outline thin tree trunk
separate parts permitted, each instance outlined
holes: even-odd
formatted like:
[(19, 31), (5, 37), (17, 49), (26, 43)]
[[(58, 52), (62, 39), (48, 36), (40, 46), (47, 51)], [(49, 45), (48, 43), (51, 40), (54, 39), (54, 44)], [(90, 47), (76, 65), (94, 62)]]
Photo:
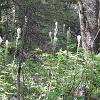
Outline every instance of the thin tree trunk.
[(98, 23), (99, 7), (99, 0), (80, 0), (78, 1), (79, 7), (79, 11), (80, 25), (82, 40), (82, 46), (85, 51), (90, 51), (97, 52), (99, 47), (99, 38), (100, 34), (96, 34), (98, 33)]
[[(2, 35), (2, 25), (0, 23), (0, 35)], [(1, 15), (1, 4), (0, 7), (0, 22), (2, 20)]]
[(21, 70), (21, 66), (19, 66), (18, 70), (17, 83), (17, 96), (18, 100), (20, 100), (20, 93), (21, 95), (20, 90), (20, 78)]
[[(18, 96), (18, 100), (20, 100), (22, 96), (22, 100), (24, 100), (24, 95), (22, 94), (24, 94), (21, 87), (20, 86), (20, 82), (21, 84), (20, 80), (22, 69), (21, 67), (24, 60), (24, 56), (23, 52), (25, 51), (26, 47), (25, 48), (26, 43), (25, 45), (26, 33), (26, 24), (27, 26), (26, 15), (25, 18), (24, 23), (25, 21), (22, 31), (21, 35), (22, 33), (21, 38), (21, 45), (19, 59), (19, 66), (18, 70), (17, 83), (17, 88)], [(22, 93), (21, 94), (21, 92), (22, 92)]]

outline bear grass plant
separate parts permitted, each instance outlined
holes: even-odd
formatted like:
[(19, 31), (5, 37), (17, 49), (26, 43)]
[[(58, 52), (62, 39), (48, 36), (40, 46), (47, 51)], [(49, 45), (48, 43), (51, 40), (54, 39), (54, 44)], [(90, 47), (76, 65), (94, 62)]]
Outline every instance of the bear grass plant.
[(9, 49), (13, 47), (12, 46), (11, 41), (10, 43), (7, 39), (5, 42), (1, 47), (0, 45), (0, 100), (8, 100), (9, 95), (10, 95), (16, 92), (16, 81), (17, 69), (16, 58), (15, 56), (17, 51), (20, 35), (20, 33), (18, 33), (18, 28), (17, 30), (17, 34), (15, 42), (15, 51), (13, 55), (14, 55), (13, 58), (14, 59), (9, 59), (13, 56), (11, 55), (13, 54), (9, 55)]
[[(53, 54), (52, 52), (50, 53), (45, 52), (37, 53), (39, 52), (38, 50), (40, 49), (36, 49), (37, 54), (38, 56), (38, 60), (34, 60), (33, 58), (28, 58), (24, 61), (21, 74), (21, 85), (20, 89), (23, 93), (25, 100), (72, 100), (76, 98), (79, 100), (85, 100), (84, 94), (83, 96), (75, 95), (75, 90), (80, 84), (81, 82), (87, 89), (87, 100), (90, 96), (94, 96), (98, 97), (100, 94), (100, 54), (96, 54), (89, 52), (90, 53), (83, 52), (85, 51), (81, 48), (80, 47), (80, 41), (81, 37), (79, 35), (77, 38), (77, 48), (76, 52), (72, 52), (68, 50), (70, 49), (64, 50), (60, 49), (59, 51), (55, 53), (54, 50), (57, 48), (53, 47), (52, 48)], [(17, 80), (16, 74), (17, 66), (15, 52), (14, 55), (13, 63), (7, 62), (10, 55), (8, 55), (8, 46), (3, 47), (5, 48), (0, 48), (0, 70), (1, 68), (0, 75), (0, 99), (2, 100), (6, 100), (11, 93), (15, 93), (17, 91), (16, 84), (16, 78)], [(18, 37), (16, 39), (16, 51), (18, 47), (18, 40), (19, 34)], [(70, 47), (70, 43), (66, 46)], [(55, 32), (57, 31), (57, 27), (56, 26)], [(12, 71), (13, 68), (13, 73), (11, 73)], [(57, 25), (58, 23), (54, 24)], [(54, 37), (52, 40), (53, 41)]]

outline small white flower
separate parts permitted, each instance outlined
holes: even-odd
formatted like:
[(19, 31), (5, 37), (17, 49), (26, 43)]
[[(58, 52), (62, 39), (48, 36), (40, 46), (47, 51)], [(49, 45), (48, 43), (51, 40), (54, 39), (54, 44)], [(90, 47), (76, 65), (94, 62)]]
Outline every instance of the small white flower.
[(54, 42), (56, 43), (58, 39), (56, 38), (58, 37), (54, 37)]
[(15, 20), (15, 24), (17, 21), (18, 20)]
[(55, 26), (57, 27), (58, 23), (59, 22), (55, 22)]
[(3, 40), (0, 35), (0, 45), (3, 41)]
[(34, 49), (37, 51), (43, 51), (39, 48)]
[(55, 27), (54, 32), (54, 36), (56, 36), (58, 31), (58, 22), (55, 22)]
[(49, 36), (51, 39), (52, 35), (52, 32), (49, 32)]
[(81, 37), (81, 35), (78, 35), (77, 38), (78, 43), (80, 43)]
[(25, 16), (25, 21), (27, 24), (27, 16)]
[(65, 24), (63, 24), (63, 34), (65, 31)]
[(66, 49), (64, 52), (63, 50), (63, 54), (66, 55), (67, 53)]
[(21, 34), (21, 28), (17, 28), (17, 33), (20, 34)]
[(51, 40), (51, 44), (53, 40), (52, 37), (52, 32), (49, 32), (49, 36)]
[(20, 37), (21, 32), (21, 28), (18, 28), (17, 31), (17, 39), (21, 38)]
[(7, 39), (5, 43), (6, 45), (7, 48), (9, 44), (9, 41)]
[(63, 24), (64, 29), (65, 28), (65, 24)]

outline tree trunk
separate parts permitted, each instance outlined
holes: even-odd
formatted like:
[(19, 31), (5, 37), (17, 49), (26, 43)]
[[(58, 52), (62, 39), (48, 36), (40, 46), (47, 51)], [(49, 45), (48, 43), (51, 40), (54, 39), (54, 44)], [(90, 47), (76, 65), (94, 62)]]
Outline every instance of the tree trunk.
[(17, 82), (17, 96), (18, 100), (20, 100), (21, 96), (20, 85), (20, 77), (21, 71), (21, 67), (20, 65), (18, 69)]
[(98, 25), (99, 9), (99, 0), (80, 0), (78, 1), (79, 7), (79, 11), (80, 25), (82, 40), (82, 46), (85, 51), (89, 51), (96, 52), (98, 51), (99, 45), (100, 33), (98, 32), (99, 28), (98, 30)]
[[(2, 26), (0, 22), (0, 34), (1, 36), (2, 34)], [(1, 5), (0, 8), (0, 21), (2, 20), (1, 15)]]

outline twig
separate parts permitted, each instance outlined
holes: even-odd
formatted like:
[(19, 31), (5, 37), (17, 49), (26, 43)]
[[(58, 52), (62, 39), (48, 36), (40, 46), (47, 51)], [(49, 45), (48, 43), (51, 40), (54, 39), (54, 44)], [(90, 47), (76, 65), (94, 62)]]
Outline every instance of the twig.
[(100, 29), (99, 29), (95, 37), (94, 36), (93, 44), (96, 39), (100, 31)]

